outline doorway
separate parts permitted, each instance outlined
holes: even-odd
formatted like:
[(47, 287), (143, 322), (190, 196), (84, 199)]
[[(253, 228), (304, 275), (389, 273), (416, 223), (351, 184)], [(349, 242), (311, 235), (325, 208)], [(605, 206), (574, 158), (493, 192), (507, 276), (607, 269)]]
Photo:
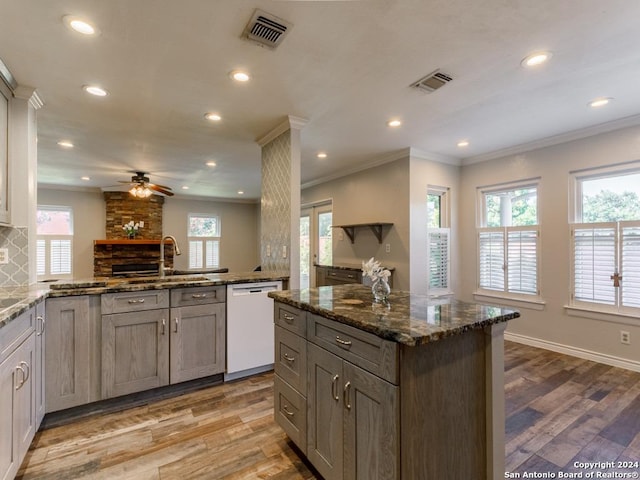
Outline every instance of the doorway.
[(307, 205), (302, 208), (300, 220), (300, 289), (315, 287), (315, 264), (326, 265), (332, 265), (332, 201), (326, 201), (320, 203)]

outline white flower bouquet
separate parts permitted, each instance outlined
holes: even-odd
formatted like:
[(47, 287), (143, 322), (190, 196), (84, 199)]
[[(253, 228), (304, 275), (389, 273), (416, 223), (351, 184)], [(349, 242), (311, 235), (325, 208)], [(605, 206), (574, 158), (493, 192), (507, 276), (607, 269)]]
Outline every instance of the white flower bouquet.
[(122, 226), (122, 228), (129, 237), (133, 237), (137, 234), (140, 227), (140, 224), (135, 222), (133, 220), (129, 222)]
[(389, 270), (385, 268), (381, 267), (380, 262), (376, 261), (373, 256), (366, 262), (362, 261), (362, 271), (364, 276), (371, 278), (372, 282), (381, 279), (387, 282), (391, 274)]

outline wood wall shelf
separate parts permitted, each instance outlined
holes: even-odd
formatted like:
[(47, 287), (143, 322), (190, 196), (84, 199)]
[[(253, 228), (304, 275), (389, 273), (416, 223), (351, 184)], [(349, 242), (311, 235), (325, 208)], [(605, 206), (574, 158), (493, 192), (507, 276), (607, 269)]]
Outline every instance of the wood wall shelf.
[(375, 223), (352, 224), (344, 225), (335, 225), (331, 228), (342, 228), (349, 238), (352, 244), (353, 244), (355, 240), (356, 230), (362, 228), (370, 228), (378, 240), (378, 244), (382, 244), (382, 235), (384, 227), (389, 227), (393, 225), (393, 223), (382, 223), (379, 222)]

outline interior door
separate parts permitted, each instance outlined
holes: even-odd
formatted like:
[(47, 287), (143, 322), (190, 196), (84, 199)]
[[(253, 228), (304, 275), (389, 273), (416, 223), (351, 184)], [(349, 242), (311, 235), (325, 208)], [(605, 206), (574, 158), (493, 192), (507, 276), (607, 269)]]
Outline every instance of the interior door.
[(332, 265), (332, 202), (324, 202), (319, 204), (309, 205), (301, 210), (300, 227), (300, 288), (307, 288), (315, 286), (315, 271), (314, 264), (327, 265)]

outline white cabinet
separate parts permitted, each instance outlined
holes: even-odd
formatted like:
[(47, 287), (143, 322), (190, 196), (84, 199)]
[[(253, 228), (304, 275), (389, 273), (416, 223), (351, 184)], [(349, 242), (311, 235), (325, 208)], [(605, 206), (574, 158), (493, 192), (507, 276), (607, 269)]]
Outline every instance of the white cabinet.
[(8, 154), (9, 144), (9, 109), (11, 94), (10, 90), (0, 78), (0, 224), (10, 224), (8, 185), (9, 181), (9, 158)]

